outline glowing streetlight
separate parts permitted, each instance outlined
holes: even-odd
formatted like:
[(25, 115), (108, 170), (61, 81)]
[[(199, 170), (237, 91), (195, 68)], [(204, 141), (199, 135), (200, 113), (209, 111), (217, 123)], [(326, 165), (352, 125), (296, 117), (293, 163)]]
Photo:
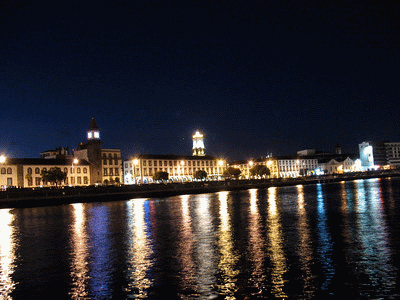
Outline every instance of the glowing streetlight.
[(251, 169), (254, 163), (253, 162), (253, 161), (249, 161), (248, 166), (248, 179), (250, 179), (250, 167)]
[(3, 163), (1, 164), (5, 163), (6, 159), (6, 156), (5, 155), (1, 155), (0, 158), (0, 163)]

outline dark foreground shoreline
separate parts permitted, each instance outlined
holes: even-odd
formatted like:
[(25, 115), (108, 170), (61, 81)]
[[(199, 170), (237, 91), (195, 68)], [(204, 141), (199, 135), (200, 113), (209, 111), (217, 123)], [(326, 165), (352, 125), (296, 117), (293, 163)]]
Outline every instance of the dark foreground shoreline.
[(163, 198), (178, 195), (212, 193), (222, 191), (244, 190), (254, 188), (262, 188), (287, 186), (346, 181), (362, 179), (396, 177), (400, 176), (400, 171), (387, 171), (385, 172), (373, 172), (328, 176), (279, 179), (253, 180), (233, 180), (178, 183), (156, 184), (147, 184), (135, 186), (114, 186), (80, 187), (47, 188), (29, 189), (12, 189), (0, 192), (0, 208), (36, 207), (68, 204), (75, 203), (103, 202), (110, 201), (127, 200), (137, 198)]

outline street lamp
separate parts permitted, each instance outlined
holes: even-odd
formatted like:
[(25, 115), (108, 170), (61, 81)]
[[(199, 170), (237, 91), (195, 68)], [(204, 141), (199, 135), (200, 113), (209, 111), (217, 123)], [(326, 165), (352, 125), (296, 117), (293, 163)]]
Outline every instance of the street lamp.
[[(79, 160), (76, 158), (74, 158), (72, 162), (71, 169), (71, 174), (74, 174), (74, 164), (75, 165), (79, 163)], [(75, 185), (75, 175), (73, 175), (73, 177), (72, 176), (71, 177), (71, 186), (72, 184), (72, 178), (73, 178), (74, 178), (74, 183)]]
[(223, 160), (219, 160), (218, 163), (218, 175), (221, 176), (222, 174), (221, 169), (223, 165)]
[(5, 155), (1, 155), (0, 158), (0, 163), (3, 164), (6, 162), (6, 156)]
[[(181, 174), (180, 174), (182, 182), (183, 182), (184, 170), (184, 166), (185, 162), (182, 160), (181, 162), (180, 160), (181, 170)], [(178, 177), (179, 175), (179, 165), (178, 167)]]
[(250, 179), (250, 167), (251, 169), (254, 163), (253, 162), (253, 161), (249, 161), (248, 166), (248, 179)]
[(139, 164), (139, 160), (138, 159), (134, 159), (133, 161), (134, 169), (134, 180), (136, 185), (137, 183), (137, 174), (136, 176), (137, 165)]

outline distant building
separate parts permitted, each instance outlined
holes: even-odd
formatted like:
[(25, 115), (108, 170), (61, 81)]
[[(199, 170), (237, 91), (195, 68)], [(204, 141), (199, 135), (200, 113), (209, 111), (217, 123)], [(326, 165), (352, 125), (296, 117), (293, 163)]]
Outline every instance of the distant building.
[(53, 150), (48, 150), (40, 153), (40, 157), (42, 158), (49, 159), (68, 159), (72, 158), (72, 155), (70, 155), (68, 147), (59, 147)]
[(90, 175), (91, 180), (90, 184), (113, 183), (113, 182), (122, 183), (122, 161), (120, 149), (102, 149), (101, 145), (102, 145), (100, 137), (100, 130), (96, 123), (94, 118), (92, 118), (87, 133), (87, 142), (79, 144), (77, 149), (73, 150), (74, 158), (87, 161), (91, 164)]
[(124, 184), (150, 183), (154, 181), (153, 176), (158, 172), (168, 172), (170, 181), (192, 181), (196, 171), (201, 170), (205, 171), (210, 179), (217, 179), (221, 177), (226, 167), (226, 160), (217, 158), (210, 156), (195, 156), (173, 155), (138, 155), (133, 157), (129, 160), (125, 160), (123, 164), (124, 172)]
[(359, 151), (360, 155), (361, 165), (364, 170), (373, 169), (380, 167), (390, 167), (392, 168), (400, 166), (400, 143), (396, 142), (397, 143), (387, 141), (373, 142), (369, 141), (365, 141), (359, 144)]

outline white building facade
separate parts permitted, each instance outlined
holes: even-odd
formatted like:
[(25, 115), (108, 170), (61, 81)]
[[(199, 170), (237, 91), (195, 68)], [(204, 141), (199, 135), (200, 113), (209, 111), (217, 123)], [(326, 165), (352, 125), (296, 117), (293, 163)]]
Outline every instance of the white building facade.
[(151, 183), (154, 182), (153, 176), (158, 172), (167, 172), (169, 176), (169, 181), (192, 181), (196, 171), (201, 170), (206, 171), (208, 179), (219, 179), (226, 168), (226, 160), (217, 158), (210, 156), (191, 156), (169, 155), (137, 155), (131, 159), (123, 162), (124, 182), (126, 184)]

